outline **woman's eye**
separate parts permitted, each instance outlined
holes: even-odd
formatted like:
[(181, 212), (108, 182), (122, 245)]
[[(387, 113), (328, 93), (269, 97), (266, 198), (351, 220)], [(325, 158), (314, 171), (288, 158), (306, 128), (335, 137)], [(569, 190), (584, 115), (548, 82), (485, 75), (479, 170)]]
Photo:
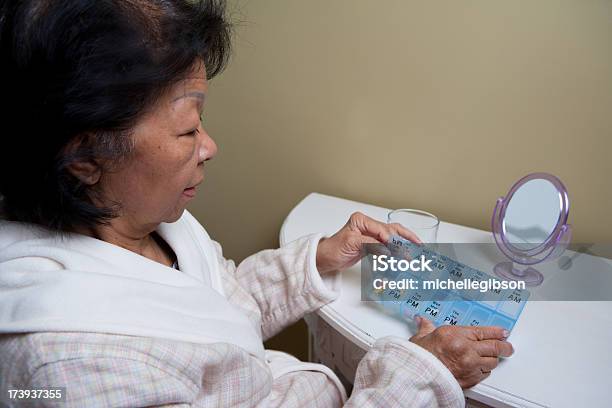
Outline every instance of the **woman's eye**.
[(199, 130), (197, 128), (189, 132), (183, 134), (180, 136), (195, 136), (198, 132), (199, 134)]
[[(182, 136), (194, 136), (199, 133), (199, 127), (193, 130), (183, 134), (180, 135)], [(200, 125), (203, 121), (203, 115), (204, 114), (200, 115)]]

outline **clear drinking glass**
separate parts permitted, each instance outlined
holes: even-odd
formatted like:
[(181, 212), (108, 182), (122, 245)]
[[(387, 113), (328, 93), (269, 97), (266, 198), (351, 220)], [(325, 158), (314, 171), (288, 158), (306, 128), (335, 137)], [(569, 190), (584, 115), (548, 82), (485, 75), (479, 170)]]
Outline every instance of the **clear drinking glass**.
[(429, 212), (413, 209), (397, 209), (388, 213), (387, 222), (390, 223), (398, 223), (414, 232), (424, 243), (436, 244), (437, 238), (439, 223), (439, 218)]

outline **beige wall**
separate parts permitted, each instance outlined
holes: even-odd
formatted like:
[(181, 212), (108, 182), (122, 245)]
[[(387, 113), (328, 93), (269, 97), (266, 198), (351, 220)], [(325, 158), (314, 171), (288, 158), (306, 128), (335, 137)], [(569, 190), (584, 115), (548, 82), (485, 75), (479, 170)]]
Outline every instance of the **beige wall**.
[[(222, 242), (227, 255), (239, 260), (258, 249), (277, 245), (278, 229), (290, 209), (309, 192), (316, 191), (389, 207), (412, 207), (430, 210), (445, 220), (487, 229), (495, 198), (504, 194), (515, 180), (532, 171), (546, 171), (558, 175), (569, 189), (576, 241), (612, 241), (611, 225), (605, 210), (612, 210), (611, 172), (612, 134), (612, 1), (575, 0), (469, 1), (356, 0), (242, 1), (230, 3), (235, 17), (244, 20), (237, 29), (234, 58), (226, 73), (211, 82), (205, 125), (220, 146), (219, 155), (206, 169), (206, 183), (191, 209), (215, 238)], [(304, 339), (284, 338), (288, 349), (303, 351)], [(303, 326), (299, 326), (293, 335), (303, 335)]]

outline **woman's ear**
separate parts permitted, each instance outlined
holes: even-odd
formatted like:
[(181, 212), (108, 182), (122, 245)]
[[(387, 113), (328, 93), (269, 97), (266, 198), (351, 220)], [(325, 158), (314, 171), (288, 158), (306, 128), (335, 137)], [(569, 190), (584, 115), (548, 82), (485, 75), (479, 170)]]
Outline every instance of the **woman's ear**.
[(87, 185), (93, 185), (97, 183), (100, 179), (101, 174), (100, 167), (96, 163), (89, 161), (75, 161), (77, 162), (70, 163), (67, 167), (68, 171), (74, 176), (82, 182)]
[(101, 175), (101, 170), (100, 166), (93, 157), (88, 157), (82, 152), (89, 150), (88, 146), (91, 134), (85, 134), (76, 137), (71, 140), (64, 149), (63, 154), (67, 157), (73, 157), (66, 166), (66, 167), (70, 174), (71, 174), (85, 184), (90, 186), (99, 182)]

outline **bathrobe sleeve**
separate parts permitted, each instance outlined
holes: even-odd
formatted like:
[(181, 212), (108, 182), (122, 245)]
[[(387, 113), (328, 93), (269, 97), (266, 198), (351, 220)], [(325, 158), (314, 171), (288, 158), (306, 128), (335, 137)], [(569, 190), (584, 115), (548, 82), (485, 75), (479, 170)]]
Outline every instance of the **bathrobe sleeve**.
[(237, 267), (234, 262), (223, 257), (221, 246), (214, 241), (223, 274), (230, 275), (234, 279), (224, 279), (224, 288), (230, 301), (234, 298), (244, 298), (236, 295), (236, 291), (246, 291), (257, 305), (261, 318), (262, 335), (265, 340), (301, 318), (307, 313), (311, 312), (336, 299), (339, 294), (339, 273), (332, 273), (321, 277), (316, 267), (316, 254), (318, 243), (324, 234), (313, 234), (296, 240), (278, 249), (261, 251), (244, 259)]
[(431, 353), (408, 340), (393, 336), (389, 336), (378, 339), (360, 362), (357, 369), (352, 395), (343, 407), (348, 408), (383, 408), (401, 406), (420, 408), (438, 408), (465, 407), (465, 398), (461, 388), (451, 372)]
[[(118, 336), (94, 333), (34, 333), (0, 340), (0, 351), (11, 351), (12, 365), (0, 363), (0, 384), (9, 388), (32, 389), (47, 387), (65, 387), (65, 401), (45, 400), (36, 402), (36, 407), (168, 407), (179, 408), (198, 407), (202, 408), (217, 407), (319, 408), (384, 408), (402, 406), (417, 408), (453, 408), (466, 406), (462, 391), (450, 372), (431, 354), (417, 345), (396, 337), (380, 338), (359, 363), (352, 395), (345, 403), (336, 387), (324, 373), (308, 369), (269, 373), (259, 361), (235, 346), (220, 343), (204, 345), (130, 336)], [(302, 364), (293, 357), (288, 357), (296, 364)]]
[[(242, 306), (246, 305), (244, 290), (250, 294), (261, 314), (264, 338), (270, 337), (287, 325), (301, 318), (304, 314), (315, 310), (339, 296), (339, 276), (335, 274), (321, 278), (316, 268), (316, 248), (322, 235), (318, 234), (299, 239), (277, 250), (266, 250), (250, 256), (236, 267), (233, 261), (223, 258), (220, 245), (215, 243), (224, 272), (232, 275), (235, 279), (229, 279), (224, 283), (230, 299), (242, 297)], [(376, 341), (358, 365), (352, 396), (345, 404), (329, 405), (330, 407), (369, 408), (380, 408), (394, 406), (427, 407), (438, 408), (463, 407), (465, 403), (463, 392), (450, 371), (431, 353), (408, 340), (395, 337), (385, 337)], [(309, 382), (314, 376), (314, 372), (298, 371), (283, 376), (275, 381), (275, 386), (283, 390), (281, 394), (286, 395), (286, 388), (280, 384), (287, 381), (308, 385), (303, 389), (295, 388), (297, 395), (308, 395), (307, 389), (318, 389), (316, 395), (329, 395)], [(283, 399), (279, 407), (302, 406), (299, 402), (287, 405)], [(330, 379), (325, 389), (332, 389)]]

